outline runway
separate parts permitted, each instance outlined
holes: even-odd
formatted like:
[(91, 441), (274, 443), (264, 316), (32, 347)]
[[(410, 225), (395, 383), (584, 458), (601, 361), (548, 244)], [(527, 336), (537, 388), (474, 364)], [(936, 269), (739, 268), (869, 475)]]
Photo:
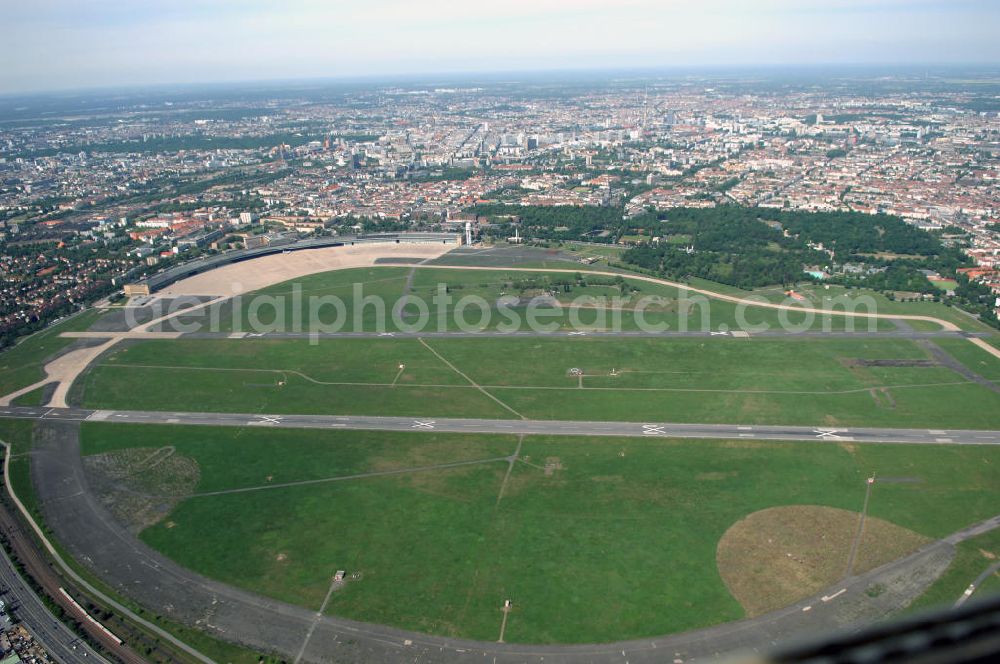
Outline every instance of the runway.
[(1000, 445), (1000, 431), (941, 429), (915, 429), (723, 424), (693, 424), (658, 422), (617, 422), (509, 419), (423, 418), (378, 416), (303, 415), (112, 410), (94, 410), (75, 408), (20, 407), (0, 407), (0, 417), (51, 421), (214, 426), (432, 432), (519, 435), (731, 439), (841, 443), (846, 442), (895, 444)]
[(969, 339), (986, 337), (986, 333), (960, 332), (943, 330), (922, 332), (905, 330), (885, 331), (796, 331), (769, 330), (758, 332), (749, 332), (741, 330), (669, 330), (665, 331), (607, 330), (576, 330), (538, 331), (525, 330), (505, 331), (494, 329), (467, 331), (455, 330), (410, 332), (396, 331), (293, 332), (289, 331), (254, 332), (163, 332), (159, 333), (139, 332), (130, 333), (68, 332), (60, 335), (69, 338), (106, 338), (112, 335), (124, 338), (145, 339), (163, 338), (202, 339), (287, 339), (394, 338), (577, 338), (583, 337), (606, 338), (748, 338), (752, 337), (793, 339), (799, 338), (870, 339), (875, 338), (917, 340), (948, 338)]

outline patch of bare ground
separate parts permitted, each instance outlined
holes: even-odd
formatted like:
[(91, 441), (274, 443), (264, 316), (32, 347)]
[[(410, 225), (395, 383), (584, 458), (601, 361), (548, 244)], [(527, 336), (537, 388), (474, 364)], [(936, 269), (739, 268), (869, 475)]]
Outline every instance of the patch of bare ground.
[[(504, 453), (488, 446), (479, 445), (473, 440), (449, 438), (445, 440), (430, 440), (414, 446), (398, 447), (390, 446), (369, 458), (369, 467), (361, 472), (380, 472), (410, 469), (424, 469), (395, 476), (392, 481), (424, 493), (463, 501), (467, 500), (467, 488), (463, 483), (478, 474), (502, 476), (505, 465), (499, 458)], [(466, 466), (449, 468), (433, 468), (440, 464), (459, 463), (468, 461), (483, 461)]]
[(470, 450), (463, 440), (448, 439), (423, 441), (419, 445), (405, 446), (388, 446), (375, 455), (370, 456), (370, 471), (377, 472), (431, 466), (441, 463), (446, 463), (480, 459), (499, 455), (486, 450)]
[(700, 473), (695, 477), (699, 481), (722, 481), (728, 479), (734, 478), (738, 476), (738, 471), (733, 471), (721, 472), (715, 471), (717, 472), (708, 472)]
[(878, 383), (876, 377), (861, 364), (852, 358), (838, 357), (837, 359), (838, 363), (849, 371), (853, 377), (863, 384), (869, 385)]
[(544, 474), (546, 477), (550, 477), (563, 468), (559, 457), (547, 457), (545, 463), (544, 470)]
[(884, 388), (870, 388), (869, 392), (877, 408), (894, 409), (897, 404), (888, 389), (883, 387)]
[[(722, 537), (717, 548), (717, 562), (720, 574), (732, 594), (750, 617), (783, 607), (815, 594), (835, 583), (843, 576), (858, 527), (860, 513), (828, 507), (803, 505), (770, 508), (753, 513), (731, 526)], [(929, 541), (924, 536), (886, 521), (867, 517), (858, 550), (854, 573), (862, 573), (910, 553)]]
[(391, 481), (423, 494), (456, 502), (471, 503), (469, 488), (470, 483), (489, 482), (499, 484), (506, 468), (499, 462), (453, 468), (447, 468), (409, 473), (393, 477)]
[(111, 514), (133, 533), (138, 533), (166, 517), (181, 499), (194, 491), (200, 479), (200, 468), (195, 460), (176, 453), (172, 446), (157, 448), (130, 448), (84, 457), (83, 462), (88, 481), (98, 498)]

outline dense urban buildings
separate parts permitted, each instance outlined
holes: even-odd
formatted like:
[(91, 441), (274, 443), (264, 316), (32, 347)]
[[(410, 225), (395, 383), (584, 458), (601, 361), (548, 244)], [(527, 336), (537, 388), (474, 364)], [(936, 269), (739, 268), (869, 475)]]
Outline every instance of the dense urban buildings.
[[(128, 281), (194, 255), (264, 244), (276, 236), (303, 236), (412, 228), (449, 229), (489, 222), (473, 206), (496, 202), (520, 206), (587, 206), (619, 211), (626, 220), (647, 211), (734, 205), (772, 209), (894, 215), (934, 233), (969, 256), (962, 272), (999, 293), (1000, 133), (996, 100), (976, 85), (954, 83), (942, 75), (901, 74), (875, 80), (851, 74), (820, 81), (774, 72), (758, 83), (719, 75), (635, 79), (595, 77), (571, 84), (554, 79), (523, 86), (498, 82), (388, 85), (236, 93), (222, 97), (163, 94), (44, 107), (27, 101), (6, 101), (0, 141), (0, 218), (3, 252), (2, 324), (6, 338), (113, 292)], [(654, 239), (624, 224), (576, 238), (605, 243), (636, 244)], [(529, 244), (535, 238), (527, 227), (518, 233)]]

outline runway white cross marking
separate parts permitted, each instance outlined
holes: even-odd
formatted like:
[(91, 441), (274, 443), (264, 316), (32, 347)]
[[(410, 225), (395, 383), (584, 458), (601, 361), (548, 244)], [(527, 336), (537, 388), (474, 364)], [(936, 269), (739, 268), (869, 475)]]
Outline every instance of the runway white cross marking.
[(644, 435), (666, 435), (664, 429), (664, 425), (643, 424), (642, 427)]
[(710, 331), (710, 336), (728, 336), (730, 332), (724, 331)]
[(576, 331), (568, 333), (568, 336), (582, 336), (586, 334), (586, 332), (582, 331)]
[(838, 434), (838, 430), (834, 429), (830, 430), (824, 429), (814, 429), (814, 432), (817, 436), (817, 438), (824, 439), (840, 439), (843, 437)]
[(271, 416), (259, 415), (259, 417), (263, 419), (253, 422), (253, 424), (278, 424), (281, 422), (282, 416)]
[(415, 420), (415, 421), (411, 428), (428, 429), (434, 429), (435, 421), (433, 420), (422, 421), (420, 420)]

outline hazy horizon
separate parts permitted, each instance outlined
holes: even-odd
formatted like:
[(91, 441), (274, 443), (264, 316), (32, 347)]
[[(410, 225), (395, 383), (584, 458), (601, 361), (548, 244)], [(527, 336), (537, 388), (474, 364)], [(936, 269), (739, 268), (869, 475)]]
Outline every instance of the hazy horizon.
[(62, 0), (41, 0), (7, 7), (8, 40), (0, 76), (0, 94), (129, 87), (289, 81), (453, 77), (511, 73), (711, 69), (769, 67), (823, 67), (988, 66), (1000, 63), (1000, 6), (986, 0), (817, 0), (809, 3), (790, 0), (707, 0), (695, 6), (675, 0), (513, 0), (472, 4), (435, 0), (420, 3), (395, 0), (326, 3), (300, 0), (276, 8), (261, 0), (201, 3), (190, 0), (136, 6), (123, 0), (100, 0), (83, 4)]

